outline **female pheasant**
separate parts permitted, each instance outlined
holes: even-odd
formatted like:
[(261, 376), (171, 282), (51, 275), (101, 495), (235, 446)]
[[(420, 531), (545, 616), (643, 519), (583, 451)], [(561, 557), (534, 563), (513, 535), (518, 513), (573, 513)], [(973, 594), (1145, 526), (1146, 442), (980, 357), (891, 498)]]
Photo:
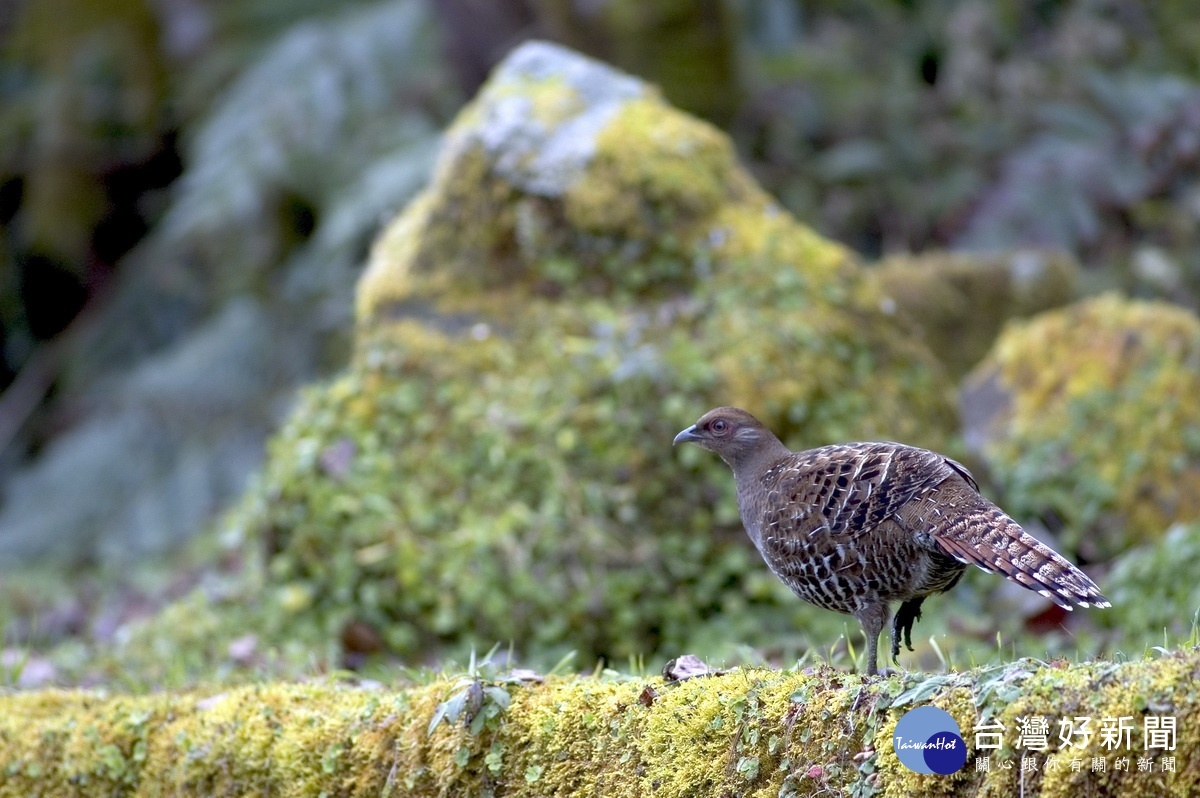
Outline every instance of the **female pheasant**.
[(755, 417), (736, 407), (714, 408), (676, 436), (673, 443), (690, 442), (716, 453), (733, 469), (740, 514), (747, 533), (772, 572), (800, 598), (823, 608), (856, 616), (867, 638), (867, 675), (877, 674), (877, 638), (888, 621), (891, 602), (901, 602), (891, 624), (891, 660), (897, 662), (901, 635), (911, 651), (911, 630), (926, 596), (952, 589), (969, 564), (1004, 576), (1071, 611), (1073, 605), (1111, 607), (1091, 578), (1044, 544), (1027, 534), (1016, 522), (978, 492), (977, 482), (963, 465), (936, 452), (891, 442), (845, 443), (793, 453)]

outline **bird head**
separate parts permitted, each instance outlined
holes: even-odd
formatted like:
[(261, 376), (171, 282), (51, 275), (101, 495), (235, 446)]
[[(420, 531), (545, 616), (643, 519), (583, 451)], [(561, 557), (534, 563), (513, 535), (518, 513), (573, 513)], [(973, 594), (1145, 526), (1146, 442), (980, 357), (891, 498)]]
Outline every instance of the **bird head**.
[(707, 412), (693, 425), (681, 431), (674, 439), (674, 444), (685, 442), (693, 443), (717, 454), (732, 467), (750, 461), (765, 451), (775, 453), (781, 448), (786, 455), (786, 450), (773, 433), (748, 412), (735, 407), (719, 407)]

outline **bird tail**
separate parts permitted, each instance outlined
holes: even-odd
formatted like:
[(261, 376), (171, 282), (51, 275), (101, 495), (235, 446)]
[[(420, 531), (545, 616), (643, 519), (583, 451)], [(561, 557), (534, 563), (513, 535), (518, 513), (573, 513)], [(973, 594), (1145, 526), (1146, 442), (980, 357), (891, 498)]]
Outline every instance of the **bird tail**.
[(998, 573), (1021, 585), (1042, 595), (1069, 611), (1073, 604), (1078, 606), (1111, 607), (1110, 603), (1101, 593), (1097, 585), (1083, 572), (1056, 552), (1024, 531), (1014, 520), (989, 501), (976, 494), (960, 514), (932, 530), (934, 540), (945, 553), (963, 563), (976, 566), (990, 573)]

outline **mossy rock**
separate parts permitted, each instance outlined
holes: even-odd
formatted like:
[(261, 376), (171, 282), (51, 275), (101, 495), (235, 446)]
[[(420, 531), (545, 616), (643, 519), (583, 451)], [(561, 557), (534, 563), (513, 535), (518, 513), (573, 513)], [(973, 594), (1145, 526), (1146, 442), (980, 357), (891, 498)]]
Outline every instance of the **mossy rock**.
[(800, 604), (774, 581), (740, 531), (729, 473), (716, 458), (671, 448), (672, 436), (714, 404), (740, 404), (753, 409), (797, 447), (850, 438), (888, 438), (941, 447), (955, 425), (950, 384), (931, 354), (873, 302), (860, 267), (845, 249), (805, 229), (765, 197), (738, 165), (728, 140), (711, 126), (669, 108), (646, 85), (557, 47), (533, 43), (514, 52), (449, 132), (433, 184), (382, 234), (359, 286), (357, 349), (345, 373), (308, 391), (271, 445), (266, 471), (229, 527), (268, 546), (262, 629), (269, 639), (334, 639), (350, 630), (410, 660), (511, 643), (537, 662), (574, 648), (582, 661), (743, 644), (774, 646), (798, 635)]
[(1134, 544), (1159, 538), (1172, 523), (1200, 519), (1200, 372), (1200, 320), (1191, 312), (1168, 303), (1133, 301), (1109, 293), (1008, 326), (989, 355), (968, 377), (961, 397), (969, 442), (979, 449), (1002, 488), (1009, 511), (1021, 516), (1041, 516), (1061, 522), (1063, 541), (1087, 560), (1107, 559)]
[(889, 256), (868, 272), (880, 293), (880, 300), (912, 324), (922, 339), (955, 378), (961, 378), (987, 354), (1006, 321), (1027, 316), (1072, 302), (1079, 276), (1079, 264), (1067, 253), (1031, 250), (1018, 250), (993, 253), (942, 252)]
[[(522, 295), (566, 299), (587, 295), (620, 298), (661, 298), (689, 290), (710, 271), (710, 258), (746, 249), (739, 241), (722, 248), (723, 213), (742, 206), (762, 210), (775, 207), (739, 166), (728, 138), (715, 128), (666, 105), (651, 86), (560, 47), (535, 42), (518, 48), (497, 70), (478, 98), (466, 107), (446, 134), (432, 186), (384, 231), (358, 288), (359, 321), (372, 324), (425, 307), (424, 302), (448, 303), (499, 289), (518, 289)], [(817, 255), (810, 268), (826, 275), (848, 266), (849, 254), (788, 222), (785, 236), (801, 246), (781, 256)], [(488, 311), (522, 312), (508, 304), (491, 303)]]
[[(1193, 649), (1125, 662), (1047, 663), (1031, 660), (966, 672), (865, 679), (823, 667), (802, 672), (752, 668), (676, 682), (606, 672), (595, 677), (565, 677), (501, 671), (486, 662), (472, 672), (397, 689), (327, 683), (272, 683), (224, 689), (136, 695), (77, 690), (0, 694), (0, 797), (273, 795), (304, 798), (322, 796), (595, 796), (793, 796), (830, 794), (871, 796), (1191, 796), (1200, 790), (1197, 675), (1200, 653)], [(963, 769), (948, 775), (914, 773), (899, 762), (891, 739), (903, 715), (922, 704), (938, 707), (954, 718), (968, 753)], [(1044, 750), (1020, 741), (1019, 728), (1039, 716), (1050, 730)], [(1145, 730), (1168, 718), (1175, 720), (1174, 738), (1151, 740)], [(999, 729), (1000, 748), (977, 748), (976, 726), (984, 726), (985, 742)], [(1060, 744), (1061, 720), (1076, 732), (1089, 717), (1089, 736), (1066, 734), (1070, 745)], [(1102, 727), (1129, 727), (1113, 743)]]

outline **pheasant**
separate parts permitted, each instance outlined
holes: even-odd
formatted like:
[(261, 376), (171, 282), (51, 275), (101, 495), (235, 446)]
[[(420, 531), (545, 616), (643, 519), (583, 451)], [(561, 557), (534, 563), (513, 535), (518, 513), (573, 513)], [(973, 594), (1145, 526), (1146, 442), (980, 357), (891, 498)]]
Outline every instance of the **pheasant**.
[(1004, 576), (1071, 611), (1073, 605), (1111, 607), (1092, 580), (1057, 553), (1025, 532), (1015, 521), (979, 493), (976, 481), (963, 465), (936, 452), (891, 442), (845, 443), (792, 453), (770, 430), (743, 409), (722, 407), (711, 410), (676, 436), (673, 443), (692, 442), (719, 455), (733, 470), (741, 519), (750, 538), (773, 573), (800, 598), (823, 608), (853, 615), (861, 623), (867, 642), (867, 675), (877, 675), (877, 641), (891, 614), (891, 602), (901, 602), (891, 622), (891, 660), (897, 664), (901, 637), (911, 652), (911, 632), (926, 597), (952, 589), (969, 565)]

